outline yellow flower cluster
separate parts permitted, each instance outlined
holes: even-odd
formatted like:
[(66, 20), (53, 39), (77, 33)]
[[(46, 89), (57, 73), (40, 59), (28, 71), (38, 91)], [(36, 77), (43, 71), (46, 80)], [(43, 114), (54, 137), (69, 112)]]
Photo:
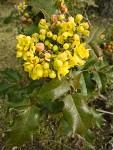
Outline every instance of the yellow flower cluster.
[(31, 36), (29, 36), (21, 35), (17, 36), (18, 43), (16, 47), (17, 51), (16, 57), (18, 58), (22, 58), (24, 61), (24, 70), (29, 73), (29, 77), (30, 77), (34, 80), (39, 79), (45, 77), (53, 78), (58, 77), (58, 79), (61, 79), (61, 75), (65, 76), (65, 75), (69, 73), (69, 71), (72, 67), (79, 66), (83, 66), (86, 61), (85, 59), (89, 57), (89, 50), (85, 48), (86, 43), (82, 43), (82, 37), (83, 35), (87, 36), (89, 35), (89, 31), (88, 30), (89, 26), (87, 22), (80, 23), (82, 22), (83, 16), (79, 14), (74, 17), (70, 17), (70, 15), (67, 19), (64, 14), (60, 14), (62, 15), (53, 15), (51, 16), (51, 20), (52, 21), (48, 22), (44, 19), (41, 19), (38, 25), (39, 31), (39, 33), (35, 33)]
[(21, 2), (17, 5), (17, 7), (19, 13), (23, 13), (23, 12), (27, 6), (25, 2), (25, 1)]

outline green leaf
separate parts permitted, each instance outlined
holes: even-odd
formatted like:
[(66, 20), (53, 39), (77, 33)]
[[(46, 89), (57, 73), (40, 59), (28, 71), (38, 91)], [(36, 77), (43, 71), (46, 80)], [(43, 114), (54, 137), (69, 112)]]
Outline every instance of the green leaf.
[(105, 73), (101, 72), (99, 72), (100, 80), (101, 78), (102, 88), (102, 92), (105, 92), (106, 90), (107, 78)]
[(20, 146), (26, 141), (27, 141), (32, 138), (33, 134), (37, 129), (39, 124), (39, 109), (35, 106), (33, 106), (26, 109), (17, 116), (14, 119), (13, 123), (11, 127), (7, 132), (7, 148), (8, 150), (12, 150), (12, 148), (16, 146)]
[(29, 99), (24, 97), (22, 93), (18, 92), (19, 93), (8, 93), (8, 102), (9, 108), (23, 109), (24, 108), (28, 107), (30, 104), (30, 100)]
[(65, 126), (65, 131), (71, 131), (67, 134), (69, 135), (77, 133), (83, 136), (89, 127), (91, 127), (92, 120), (93, 118), (91, 117), (93, 117), (91, 113), (89, 108), (88, 107), (82, 94), (74, 94), (71, 96), (72, 95), (67, 95), (63, 100), (64, 104), (63, 115), (64, 120), (67, 122), (67, 128), (68, 128), (67, 130)]
[(53, 100), (51, 107), (52, 113), (56, 114), (62, 112), (62, 111), (64, 104), (62, 101), (56, 101), (58, 100), (54, 101)]
[(94, 86), (95, 86), (93, 82), (92, 81), (90, 73), (88, 71), (84, 71), (81, 76), (80, 81), (80, 89), (82, 94), (85, 95), (91, 96), (94, 90)]
[(62, 96), (64, 96), (64, 94), (68, 92), (70, 89), (70, 88), (69, 84), (65, 78), (60, 79), (62, 80), (54, 79), (50, 82), (48, 83), (44, 83), (39, 92), (39, 93), (38, 97), (42, 100), (47, 99), (54, 100)]
[(99, 27), (96, 27), (90, 28), (90, 36), (89, 37), (85, 37), (85, 41), (92, 49), (98, 57), (101, 57), (103, 54), (101, 49), (99, 45), (102, 41), (101, 36), (105, 29), (101, 27), (97, 26)]
[(10, 87), (10, 84), (6, 81), (4, 81), (0, 83), (0, 99), (4, 98), (7, 92)]
[(83, 71), (76, 71), (74, 74), (74, 79), (73, 77), (72, 85), (75, 90), (78, 89), (80, 89), (80, 79), (82, 72)]
[(13, 69), (8, 68), (5, 70), (0, 72), (0, 77), (5, 79), (11, 83), (17, 83), (21, 81), (22, 79), (22, 78), (18, 71), (13, 70)]
[(95, 150), (94, 145), (93, 147), (94, 134), (90, 129), (88, 129), (85, 135), (86, 145), (85, 146), (85, 150)]
[(97, 127), (101, 128), (101, 126), (105, 121), (102, 115), (102, 113), (97, 112), (93, 107), (91, 108), (90, 109), (93, 115), (93, 122)]
[(80, 80), (80, 90), (83, 95), (87, 95), (88, 93), (85, 81), (84, 79), (84, 75), (82, 73)]
[(98, 60), (98, 63), (96, 63), (95, 67), (97, 71), (103, 70), (107, 68), (108, 68), (109, 65), (107, 61), (105, 59), (103, 60)]
[(31, 24), (31, 25), (24, 29), (24, 34), (27, 35), (32, 35), (34, 33), (38, 33), (38, 29), (37, 25), (33, 24)]
[(94, 79), (97, 84), (99, 90), (101, 91), (102, 89), (102, 85), (100, 77), (98, 73), (99, 72), (94, 71), (93, 74), (93, 81)]
[(96, 1), (90, 0), (85, 0), (85, 1), (88, 5), (89, 6), (97, 7), (97, 6), (95, 2)]
[(94, 79), (100, 92), (105, 92), (106, 88), (106, 86), (107, 78), (105, 74), (101, 72), (94, 71), (93, 74), (93, 81)]
[(86, 44), (87, 43), (96, 43), (94, 42), (99, 43), (101, 39), (100, 37), (103, 33), (105, 29), (102, 27), (97, 26), (90, 28), (90, 36), (89, 37), (85, 37)]
[(37, 13), (40, 11), (43, 11), (41, 12), (45, 15), (46, 19), (49, 19), (51, 17), (49, 16), (55, 13), (57, 8), (56, 9), (55, 2), (57, 1), (53, 0), (45, 0), (47, 1), (41, 0), (32, 0), (27, 3), (32, 6), (34, 11)]

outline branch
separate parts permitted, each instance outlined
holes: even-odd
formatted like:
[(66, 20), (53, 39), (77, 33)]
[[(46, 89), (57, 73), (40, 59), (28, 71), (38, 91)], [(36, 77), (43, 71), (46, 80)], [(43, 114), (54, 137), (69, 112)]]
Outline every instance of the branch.
[(108, 114), (113, 115), (113, 113), (112, 112), (104, 111), (106, 110), (95, 109), (99, 112)]

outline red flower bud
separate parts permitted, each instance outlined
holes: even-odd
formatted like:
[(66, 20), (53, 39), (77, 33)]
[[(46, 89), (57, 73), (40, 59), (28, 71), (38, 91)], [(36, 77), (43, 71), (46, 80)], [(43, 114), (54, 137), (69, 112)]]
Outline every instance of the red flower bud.
[(62, 5), (60, 9), (62, 13), (67, 13), (68, 9), (66, 5), (63, 5), (63, 7)]
[(44, 51), (45, 47), (43, 43), (37, 43), (36, 46), (36, 50), (38, 50), (40, 52)]
[(28, 20), (27, 19), (26, 17), (22, 17), (21, 19), (22, 23), (24, 23)]

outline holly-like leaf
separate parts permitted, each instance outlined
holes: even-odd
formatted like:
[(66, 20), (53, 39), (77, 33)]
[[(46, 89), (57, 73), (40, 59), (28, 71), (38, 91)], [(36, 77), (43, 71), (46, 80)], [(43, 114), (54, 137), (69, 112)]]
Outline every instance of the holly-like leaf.
[(63, 100), (64, 104), (63, 113), (63, 117), (64, 119), (67, 123), (66, 122), (67, 126), (67, 130), (65, 125), (65, 131), (69, 131), (68, 134), (69, 135), (77, 133), (81, 135), (84, 135), (88, 128), (91, 127), (91, 124), (93, 117), (90, 110), (87, 105), (83, 96), (84, 95), (78, 94), (74, 94), (71, 96), (72, 95), (67, 95)]
[(39, 124), (39, 109), (35, 106), (31, 106), (33, 107), (30, 107), (21, 112), (18, 116), (15, 117), (13, 123), (11, 127), (7, 133), (7, 148), (8, 150), (12, 150), (13, 147), (17, 146), (17, 147), (22, 145), (25, 141), (27, 141), (32, 138), (33, 134), (37, 129)]
[(94, 90), (94, 86), (95, 86), (93, 82), (92, 81), (90, 73), (88, 71), (84, 71), (81, 76), (80, 81), (80, 89), (82, 94), (86, 95), (91, 96)]
[(93, 115), (93, 122), (97, 127), (101, 128), (101, 126), (105, 121), (102, 115), (103, 114), (98, 112), (93, 108), (90, 109)]
[(94, 134), (90, 129), (88, 129), (85, 135), (86, 144), (85, 145), (85, 150), (95, 150), (94, 145), (93, 147)]
[(24, 29), (24, 34), (27, 35), (32, 35), (34, 33), (38, 33), (38, 30), (37, 25), (33, 24), (32, 24)]
[(100, 92), (105, 92), (106, 86), (107, 78), (105, 74), (101, 72), (94, 71), (93, 74), (93, 81), (94, 79)]
[(4, 81), (0, 83), (0, 98), (4, 98), (7, 92), (10, 87), (10, 84), (6, 81)]
[(30, 101), (27, 97), (26, 99), (21, 92), (17, 92), (19, 93), (8, 93), (8, 104), (9, 108), (22, 109), (28, 107), (30, 105)]
[(99, 45), (100, 42), (101, 44), (102, 38), (101, 40), (101, 35), (102, 35), (105, 29), (101, 27), (92, 27), (94, 28), (90, 28), (90, 36), (89, 37), (85, 37), (85, 41), (95, 53), (98, 57), (101, 57), (103, 54), (101, 49)]
[(97, 7), (97, 6), (95, 2), (96, 1), (90, 0), (85, 0), (85, 1), (88, 5), (89, 6)]
[(70, 88), (69, 84), (65, 78), (62, 78), (62, 80), (55, 79), (48, 83), (44, 83), (39, 92), (39, 93), (38, 97), (42, 100), (47, 99), (54, 100), (62, 96), (70, 90)]
[(72, 80), (72, 85), (75, 90), (78, 89), (80, 89), (80, 79), (82, 72), (83, 71), (77, 71), (74, 73), (73, 82)]
[(13, 70), (13, 69), (8, 68), (5, 70), (0, 72), (0, 77), (4, 79), (5, 79), (11, 83), (16, 83), (20, 82), (22, 78), (18, 71)]
[(55, 5), (55, 2), (57, 1), (53, 0), (55, 1), (51, 0), (30, 0), (29, 2), (28, 0), (28, 5), (31, 5), (33, 7), (33, 11), (36, 13), (40, 12), (38, 11), (42, 11), (42, 12), (46, 18), (47, 19), (51, 18), (50, 17), (50, 15), (54, 14), (57, 9)]
[(106, 73), (107, 80), (113, 83), (113, 66), (112, 65), (110, 66), (108, 66), (106, 71), (105, 69), (105, 75)]
[(94, 71), (96, 72), (93, 72), (93, 81), (94, 79), (97, 84), (99, 90), (101, 91), (102, 89), (102, 85), (100, 77), (98, 73), (99, 72)]

